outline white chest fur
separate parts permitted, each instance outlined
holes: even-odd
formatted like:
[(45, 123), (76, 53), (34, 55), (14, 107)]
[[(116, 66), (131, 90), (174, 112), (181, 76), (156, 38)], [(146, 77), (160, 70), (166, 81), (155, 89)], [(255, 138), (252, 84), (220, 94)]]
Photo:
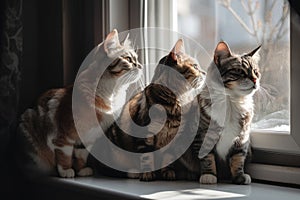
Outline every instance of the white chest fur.
[[(244, 133), (240, 124), (242, 116), (252, 111), (252, 101), (238, 101), (234, 102), (228, 99), (226, 101), (226, 114), (220, 115), (226, 118), (222, 120), (224, 124), (223, 125), (223, 129), (220, 134), (220, 138), (216, 146), (216, 149), (219, 156), (224, 160), (225, 160), (227, 155), (235, 140), (243, 135), (248, 133)], [(248, 138), (247, 136), (247, 140), (243, 140), (242, 143), (247, 142)]]
[(220, 138), (216, 146), (216, 149), (219, 156), (224, 160), (225, 160), (229, 150), (233, 144), (233, 142), (238, 135), (239, 135), (241, 130), (238, 126), (236, 121), (228, 121), (230, 120), (226, 121), (226, 124), (224, 128), (221, 133)]
[[(109, 98), (109, 101), (106, 101), (106, 104), (109, 105), (110, 109), (108, 110), (100, 110), (102, 116), (102, 120), (99, 123), (103, 132), (105, 132), (112, 124), (112, 123), (118, 119), (123, 108), (126, 102), (126, 88), (124, 87), (123, 89), (123, 87), (119, 90)], [(92, 130), (93, 128), (91, 130), (91, 132), (96, 132)], [(94, 129), (97, 129), (97, 127), (94, 127)]]

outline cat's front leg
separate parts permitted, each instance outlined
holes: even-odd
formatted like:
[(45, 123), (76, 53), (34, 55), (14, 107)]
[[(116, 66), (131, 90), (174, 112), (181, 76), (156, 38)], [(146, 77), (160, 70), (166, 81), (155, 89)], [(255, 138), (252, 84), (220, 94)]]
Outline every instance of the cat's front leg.
[(154, 181), (156, 179), (156, 175), (155, 172), (151, 171), (152, 172), (145, 172), (140, 174), (140, 181), (146, 181), (146, 182), (150, 181)]
[(172, 160), (174, 160), (174, 158), (171, 154), (165, 153), (167, 154), (164, 154), (162, 162), (162, 166), (167, 166), (163, 168), (160, 171), (161, 175), (164, 180), (168, 180), (171, 181), (176, 179), (176, 174), (174, 170), (174, 167), (172, 163)]
[(154, 171), (154, 158), (153, 153), (149, 152), (151, 153), (143, 153), (145, 154), (141, 155), (140, 162), (140, 166), (142, 171), (144, 171), (144, 172), (140, 174), (140, 181), (152, 181), (156, 179), (156, 175)]
[(230, 159), (230, 167), (232, 178), (232, 182), (236, 184), (249, 184), (251, 183), (251, 179), (250, 175), (244, 173), (244, 166), (246, 155), (245, 151), (241, 153), (238, 153), (231, 156)]
[(65, 145), (67, 146), (60, 147), (55, 149), (55, 155), (57, 166), (58, 173), (60, 177), (67, 178), (72, 178), (75, 176), (75, 172), (73, 168), (72, 170), (72, 159), (73, 149), (73, 145)]
[(176, 180), (176, 174), (172, 166), (168, 166), (166, 167), (161, 169), (161, 174), (163, 179), (166, 180), (171, 181)]
[(88, 167), (87, 164), (87, 159), (89, 154), (89, 150), (85, 148), (74, 148), (74, 155), (75, 159), (73, 164), (76, 170), (77, 175), (80, 176), (90, 176), (94, 173), (93, 172), (92, 168)]
[(216, 184), (217, 182), (217, 173), (216, 168), (215, 157), (213, 153), (209, 153), (209, 154), (202, 159), (201, 158), (200, 164), (201, 162), (201, 174), (199, 182), (202, 184)]

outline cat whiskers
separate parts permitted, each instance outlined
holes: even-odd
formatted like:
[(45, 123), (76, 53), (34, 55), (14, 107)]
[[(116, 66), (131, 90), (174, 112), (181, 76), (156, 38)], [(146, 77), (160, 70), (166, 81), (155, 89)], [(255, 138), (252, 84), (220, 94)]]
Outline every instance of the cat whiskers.
[(204, 87), (204, 79), (201, 77), (196, 77), (191, 83), (191, 84), (186, 86), (184, 90), (187, 92), (183, 92), (178, 98), (181, 106), (182, 105), (183, 106), (193, 101), (196, 96), (201, 92)]
[(142, 72), (141, 70), (136, 68), (137, 69), (134, 69), (130, 71), (123, 75), (123, 76), (118, 83), (117, 87), (124, 86), (122, 85), (127, 85), (140, 80), (142, 76)]
[(144, 74), (142, 73), (138, 81), (135, 82), (136, 86), (139, 88), (144, 89), (146, 87), (145, 84)]
[(186, 90), (188, 91), (184, 93), (179, 96), (178, 99), (180, 103), (181, 106), (185, 106), (186, 105), (194, 100), (198, 93), (195, 89), (189, 89), (191, 90)]
[(192, 82), (191, 85), (194, 89), (195, 89), (200, 92), (204, 85), (204, 78), (200, 77), (195, 78)]

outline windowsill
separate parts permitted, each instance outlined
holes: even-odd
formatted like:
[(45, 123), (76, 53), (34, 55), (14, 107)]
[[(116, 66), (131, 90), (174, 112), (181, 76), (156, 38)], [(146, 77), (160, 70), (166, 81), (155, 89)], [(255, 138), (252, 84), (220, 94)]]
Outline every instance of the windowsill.
[(253, 163), (247, 165), (246, 171), (250, 174), (253, 179), (282, 183), (287, 184), (292, 184), (299, 185), (300, 187), (300, 168), (298, 167), (292, 167), (275, 165)]
[(299, 199), (300, 193), (299, 189), (257, 183), (253, 183), (250, 185), (236, 185), (223, 183), (215, 185), (200, 185), (199, 183), (190, 181), (171, 181), (173, 182), (165, 181), (143, 182), (133, 179), (123, 179), (104, 177), (85, 177), (81, 178), (67, 179), (53, 177), (47, 179), (41, 183), (40, 180), (38, 184), (48, 188), (59, 188), (71, 192), (74, 196), (75, 191), (83, 197), (89, 197), (85, 199), (161, 199), (159, 200), (178, 199), (182, 200), (189, 199), (244, 199), (244, 198), (257, 200), (264, 199), (280, 200), (285, 199), (290, 200), (295, 199)]

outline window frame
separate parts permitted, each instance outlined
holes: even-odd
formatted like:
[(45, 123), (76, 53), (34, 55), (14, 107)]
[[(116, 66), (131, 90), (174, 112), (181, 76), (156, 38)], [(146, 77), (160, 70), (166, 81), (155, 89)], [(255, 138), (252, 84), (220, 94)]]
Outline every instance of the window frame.
[(296, 131), (300, 129), (300, 124), (296, 122), (300, 117), (300, 111), (299, 106), (296, 102), (300, 102), (300, 95), (298, 87), (300, 84), (300, 78), (296, 78), (300, 76), (300, 68), (296, 65), (299, 65), (300, 61), (300, 57), (297, 56), (297, 52), (300, 52), (300, 41), (299, 37), (300, 33), (300, 29), (299, 25), (300, 20), (300, 16), (291, 7), (290, 12), (290, 48), (291, 52), (290, 81), (290, 127), (290, 133), (284, 132), (278, 132), (274, 133), (270, 131), (265, 131), (255, 130), (251, 132), (251, 139), (252, 147), (255, 149), (270, 151), (278, 153), (291, 154), (300, 155), (300, 133)]
[(298, 87), (300, 84), (300, 68), (296, 66), (300, 64), (300, 57), (296, 55), (300, 50), (300, 17), (292, 7), (290, 9), (290, 52), (291, 50), (290, 59), (290, 132), (282, 132), (276, 131), (276, 132), (260, 130), (252, 130), (250, 134), (251, 138), (252, 158), (251, 163), (246, 165), (246, 172), (250, 174), (253, 179), (259, 180), (276, 182), (300, 185), (300, 133), (296, 131), (300, 129), (300, 123), (297, 123), (297, 119), (300, 119), (300, 110), (297, 104), (300, 100), (300, 93)]
[(297, 123), (297, 119), (300, 119), (300, 112), (299, 105), (296, 103), (300, 102), (300, 93), (298, 87), (300, 84), (300, 69), (298, 65), (300, 64), (300, 57), (296, 55), (300, 53), (300, 16), (291, 6), (290, 11), (290, 49), (291, 53), (290, 60), (290, 132), (259, 130), (252, 130), (250, 134), (251, 137), (252, 159), (250, 164), (246, 165), (246, 172), (250, 174), (253, 179), (292, 184), (300, 185), (300, 133), (296, 130), (300, 130), (300, 123)]

